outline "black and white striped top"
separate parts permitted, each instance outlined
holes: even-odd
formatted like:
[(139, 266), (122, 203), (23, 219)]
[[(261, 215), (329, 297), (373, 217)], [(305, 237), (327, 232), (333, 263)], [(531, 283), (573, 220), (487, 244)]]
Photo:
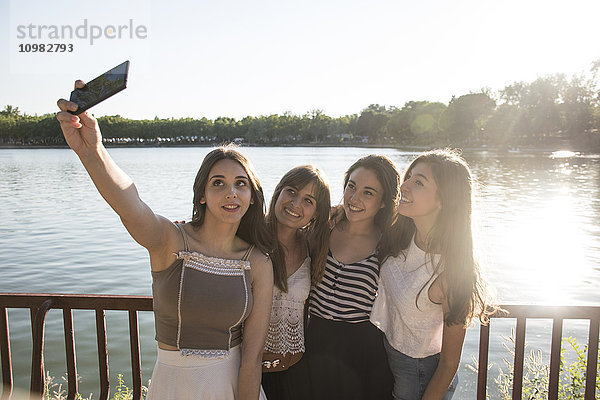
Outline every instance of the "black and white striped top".
[(370, 312), (376, 297), (380, 265), (375, 253), (365, 259), (351, 264), (344, 264), (335, 259), (330, 249), (329, 251), (324, 277), (318, 285), (312, 288), (310, 294), (309, 305), (310, 313), (325, 319), (355, 323), (369, 321)]

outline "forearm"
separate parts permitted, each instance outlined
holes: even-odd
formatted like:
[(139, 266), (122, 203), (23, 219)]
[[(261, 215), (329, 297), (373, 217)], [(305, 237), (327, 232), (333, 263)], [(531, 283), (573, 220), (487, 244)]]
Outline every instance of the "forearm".
[(261, 375), (262, 370), (261, 365), (261, 359), (256, 359), (251, 362), (249, 361), (243, 361), (239, 371), (238, 384), (238, 400), (256, 400), (259, 398)]
[(441, 400), (444, 396), (452, 382), (458, 369), (458, 363), (452, 362), (440, 362), (430, 381), (422, 398), (422, 400)]
[(119, 216), (124, 219), (134, 217), (139, 210), (140, 199), (136, 188), (131, 178), (125, 172), (120, 169), (112, 159), (104, 146), (100, 145), (94, 152), (90, 152), (79, 156), (83, 164), (100, 194)]

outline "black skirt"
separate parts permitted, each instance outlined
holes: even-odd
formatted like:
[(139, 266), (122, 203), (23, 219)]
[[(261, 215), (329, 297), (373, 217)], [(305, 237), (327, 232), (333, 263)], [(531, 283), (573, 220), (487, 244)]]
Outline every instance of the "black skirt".
[(307, 368), (307, 364), (303, 361), (305, 356), (301, 360), (284, 371), (276, 372), (267, 372), (262, 374), (262, 380), (261, 384), (267, 398), (267, 400), (306, 400), (311, 399), (310, 392), (310, 387), (308, 384), (309, 376)]
[[(297, 365), (297, 372), (306, 374), (310, 395), (307, 399), (322, 400), (340, 399), (349, 400), (392, 399), (393, 377), (390, 371), (383, 343), (383, 333), (368, 321), (359, 323), (352, 323), (328, 320), (315, 316), (311, 316), (307, 329), (305, 342), (306, 352), (303, 358)], [(279, 400), (276, 397), (268, 400)]]

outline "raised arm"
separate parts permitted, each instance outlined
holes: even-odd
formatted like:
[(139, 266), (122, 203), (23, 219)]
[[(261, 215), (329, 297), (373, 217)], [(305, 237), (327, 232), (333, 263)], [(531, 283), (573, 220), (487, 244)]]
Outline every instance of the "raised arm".
[[(116, 165), (103, 145), (100, 129), (95, 118), (86, 112), (76, 115), (70, 114), (67, 110), (75, 111), (78, 105), (61, 98), (57, 103), (61, 111), (56, 115), (67, 143), (77, 154), (101, 195), (120, 217), (127, 230), (137, 242), (148, 249), (152, 253), (160, 253), (169, 240), (176, 240), (176, 227), (168, 220), (155, 214), (140, 198), (132, 179)], [(83, 81), (76, 81), (75, 87), (79, 88), (85, 85)]]
[(252, 269), (252, 290), (254, 301), (253, 309), (244, 324), (242, 348), (242, 357), (238, 381), (238, 400), (257, 400), (259, 396), (262, 369), (261, 362), (271, 312), (273, 279), (272, 263), (264, 254), (255, 250), (250, 258)]

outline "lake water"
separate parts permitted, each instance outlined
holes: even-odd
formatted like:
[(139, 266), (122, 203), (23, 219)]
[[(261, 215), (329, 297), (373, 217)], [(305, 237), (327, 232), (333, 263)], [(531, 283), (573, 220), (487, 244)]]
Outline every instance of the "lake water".
[[(476, 206), (476, 235), (481, 261), (488, 279), (496, 288), (500, 303), (582, 305), (600, 306), (600, 156), (556, 153), (508, 153), (474, 152), (464, 154), (479, 182)], [(110, 207), (102, 200), (75, 154), (68, 149), (3, 149), (0, 153), (0, 292), (33, 292), (148, 295), (152, 288), (147, 252), (131, 239)], [(210, 148), (117, 148), (109, 150), (114, 159), (134, 180), (142, 198), (158, 213), (172, 220), (190, 220), (193, 180), (202, 160)], [(417, 153), (392, 149), (336, 148), (255, 148), (243, 149), (256, 166), (268, 200), (280, 177), (293, 166), (309, 163), (317, 164), (329, 176), (333, 205), (341, 200), (343, 173), (357, 158), (370, 153), (386, 154), (404, 169)], [(97, 361), (93, 312), (74, 312), (78, 372), (82, 377), (80, 391), (85, 394), (98, 391)], [(21, 388), (29, 388), (30, 344), (31, 337), (28, 311), (10, 309), (9, 316), (15, 385)], [(130, 385), (127, 316), (125, 312), (108, 312), (107, 317), (108, 343), (111, 380), (121, 371)], [(48, 315), (46, 325), (45, 364), (52, 375), (59, 377), (66, 371), (61, 313), (54, 309)], [(474, 399), (476, 375), (467, 366), (477, 353), (478, 331), (476, 326), (468, 331), (460, 371), (460, 385), (455, 399)], [(140, 313), (140, 333), (144, 383), (149, 379), (156, 358), (152, 313)], [(515, 320), (496, 321), (491, 328), (490, 362), (494, 363), (490, 375), (495, 376), (504, 356), (510, 358), (502, 346), (502, 335), (509, 335)], [(541, 348), (547, 355), (550, 345), (551, 321), (528, 322), (527, 341), (530, 348)], [(573, 336), (582, 344), (587, 343), (588, 323), (581, 321), (567, 321), (564, 327), (564, 336)], [(495, 384), (489, 379), (490, 392), (494, 393)]]

